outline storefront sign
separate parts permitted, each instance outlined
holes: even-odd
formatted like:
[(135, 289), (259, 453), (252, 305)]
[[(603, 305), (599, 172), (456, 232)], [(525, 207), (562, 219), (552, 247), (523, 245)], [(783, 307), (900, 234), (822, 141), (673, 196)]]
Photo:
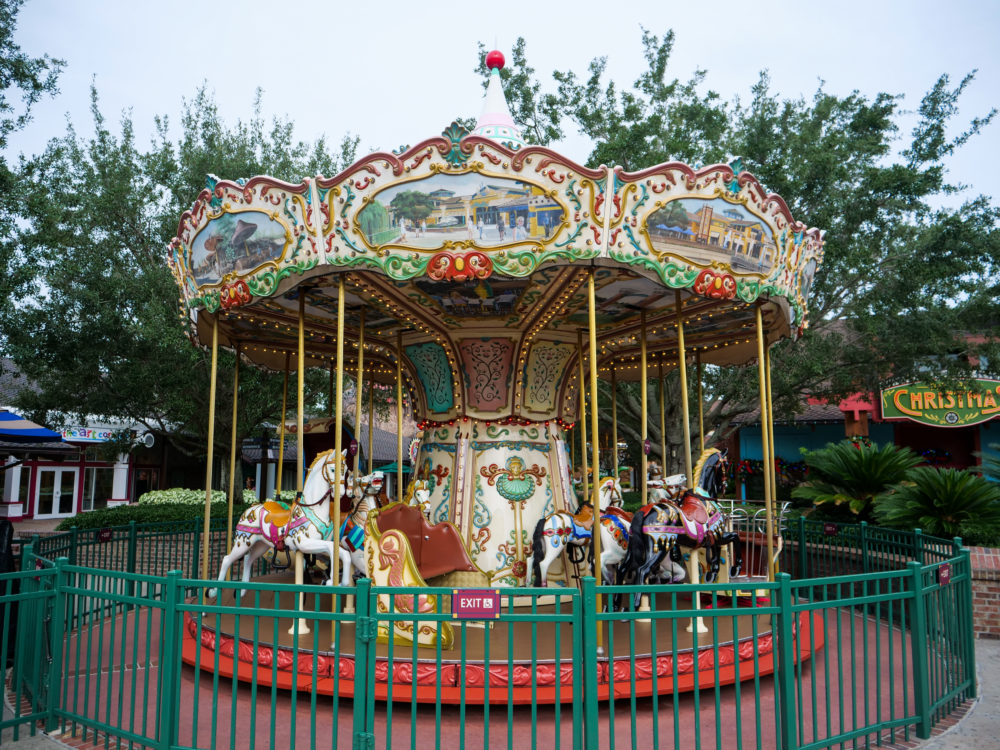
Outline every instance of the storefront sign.
[(922, 383), (905, 384), (883, 389), (881, 393), (882, 414), (885, 419), (907, 419), (923, 424), (944, 427), (959, 427), (979, 424), (1000, 416), (1000, 380), (990, 379), (976, 379), (979, 389), (957, 390), (939, 390)]
[(499, 619), (501, 610), (501, 596), (499, 590), (487, 589), (475, 589), (459, 590), (453, 590), (452, 609), (453, 618), (462, 619)]
[(64, 440), (78, 442), (105, 442), (112, 439), (114, 431), (109, 429), (99, 429), (80, 427), (74, 427), (61, 430), (61, 434)]

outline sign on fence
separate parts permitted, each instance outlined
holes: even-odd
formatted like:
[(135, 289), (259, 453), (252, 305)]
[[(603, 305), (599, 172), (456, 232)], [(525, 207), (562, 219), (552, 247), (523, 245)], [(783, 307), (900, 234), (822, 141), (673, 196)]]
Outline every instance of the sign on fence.
[(501, 610), (501, 596), (499, 590), (485, 589), (471, 589), (461, 590), (456, 588), (453, 592), (452, 607), (452, 617), (458, 619), (499, 619)]
[(831, 522), (827, 522), (823, 524), (823, 533), (827, 536), (833, 536), (837, 535), (839, 529), (838, 524)]
[(941, 587), (947, 585), (950, 581), (952, 572), (950, 563), (943, 563), (938, 567), (937, 574), (938, 583)]
[(113, 536), (113, 532), (111, 528), (103, 528), (98, 531), (97, 538), (98, 543), (106, 543), (111, 541)]

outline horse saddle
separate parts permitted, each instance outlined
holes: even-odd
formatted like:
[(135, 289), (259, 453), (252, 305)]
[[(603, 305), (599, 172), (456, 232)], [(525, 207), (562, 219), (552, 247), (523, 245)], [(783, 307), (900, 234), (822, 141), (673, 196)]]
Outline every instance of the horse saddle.
[(704, 504), (698, 496), (689, 491), (682, 496), (678, 505), (681, 512), (687, 520), (702, 525), (706, 525), (709, 519), (707, 510)]
[(611, 516), (616, 517), (622, 521), (628, 526), (632, 520), (631, 514), (621, 508), (614, 506), (610, 506), (602, 512), (602, 516)]
[(267, 521), (275, 527), (283, 527), (287, 525), (290, 519), (292, 511), (291, 508), (282, 503), (275, 501), (265, 501), (263, 504), (263, 509), (266, 515)]
[(593, 505), (586, 503), (580, 507), (579, 512), (573, 515), (573, 523), (577, 526), (588, 532), (592, 530), (594, 519), (594, 514)]

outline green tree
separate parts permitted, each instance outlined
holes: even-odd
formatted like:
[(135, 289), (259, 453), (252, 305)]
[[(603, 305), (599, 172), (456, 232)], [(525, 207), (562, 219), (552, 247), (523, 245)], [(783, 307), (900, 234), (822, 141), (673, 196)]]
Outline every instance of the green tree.
[(908, 448), (900, 448), (892, 444), (871, 446), (845, 441), (814, 451), (804, 451), (803, 457), (810, 470), (810, 480), (792, 490), (792, 498), (810, 502), (815, 505), (831, 504), (846, 507), (859, 520), (871, 520), (872, 502), (878, 503), (909, 477), (911, 472), (922, 460)]
[[(775, 408), (779, 418), (790, 418), (810, 394), (834, 400), (856, 391), (872, 391), (888, 375), (925, 380), (929, 371), (951, 382), (971, 375), (978, 354), (1000, 362), (1000, 341), (970, 344), (966, 331), (996, 330), (1000, 320), (1000, 210), (990, 198), (972, 195), (956, 207), (942, 207), (969, 190), (947, 181), (948, 158), (993, 121), (995, 109), (963, 123), (959, 117), (960, 96), (975, 79), (972, 72), (954, 85), (946, 74), (939, 77), (916, 106), (891, 93), (834, 95), (821, 85), (811, 98), (784, 99), (772, 91), (767, 71), (761, 73), (748, 98), (727, 102), (704, 86), (704, 70), (683, 81), (668, 75), (674, 32), (658, 36), (642, 30), (646, 69), (630, 86), (607, 79), (607, 58), (594, 58), (585, 74), (556, 70), (547, 85), (529, 75), (528, 81), (508, 78), (508, 100), (529, 102), (524, 109), (511, 108), (518, 123), (554, 89), (558, 121), (572, 121), (593, 143), (587, 165), (616, 164), (634, 170), (673, 160), (703, 165), (741, 157), (744, 168), (785, 199), (796, 218), (825, 230), (824, 260), (812, 285), (809, 326), (798, 342), (780, 342), (771, 352)], [(758, 389), (756, 368), (705, 368), (706, 428), (725, 436), (757, 408)], [(639, 423), (638, 400), (628, 385), (621, 387), (620, 421), (634, 432)], [(669, 428), (668, 471), (681, 467), (680, 429)], [(677, 378), (668, 378), (668, 421), (679, 421)], [(918, 120), (908, 136), (901, 131), (902, 116), (915, 107)], [(601, 420), (609, 420), (610, 410), (602, 407)]]
[[(54, 96), (57, 92), (57, 79), (64, 63), (48, 56), (32, 57), (24, 53), (14, 40), (17, 17), (23, 0), (0, 0), (0, 306), (6, 307), (11, 304), (26, 282), (17, 262), (17, 246), (11, 241), (16, 229), (16, 223), (27, 195), (15, 170), (9, 166), (3, 156), (11, 134), (24, 128), (30, 123), (32, 106), (45, 96)], [(15, 96), (19, 93), (19, 104)]]
[(909, 473), (907, 481), (899, 486), (895, 492), (875, 499), (875, 515), (883, 525), (909, 529), (919, 528), (926, 533), (943, 538), (962, 536), (972, 543), (982, 540), (995, 540), (1000, 532), (1000, 486), (974, 474), (952, 468), (940, 469), (920, 466)]
[(421, 191), (409, 190), (397, 194), (391, 199), (390, 206), (398, 218), (402, 217), (414, 222), (419, 222), (427, 218), (434, 211), (434, 204), (430, 197)]
[[(211, 353), (192, 346), (178, 320), (177, 289), (165, 262), (166, 246), (176, 231), (178, 218), (203, 188), (207, 171), (234, 177), (268, 174), (293, 183), (318, 172), (333, 174), (354, 157), (355, 139), (346, 138), (339, 153), (331, 152), (322, 141), (310, 144), (295, 139), (290, 122), (262, 120), (259, 96), (250, 119), (230, 125), (223, 121), (212, 98), (202, 88), (182, 109), (180, 139), (171, 142), (166, 118), (158, 120), (158, 139), (145, 150), (136, 145), (131, 119), (126, 115), (114, 131), (101, 113), (96, 91), (92, 91), (92, 135), (82, 136), (71, 126), (65, 137), (51, 141), (43, 153), (23, 163), (18, 177), (25, 191), (24, 221), (13, 240), (16, 271), (23, 280), (21, 304), (2, 311), (3, 349), (38, 390), (22, 393), (21, 404), (35, 414), (55, 412), (123, 420), (163, 433), (179, 449), (191, 455), (205, 454)], [(262, 421), (276, 422), (280, 413), (282, 376), (245, 366), (240, 373), (238, 436), (249, 436)], [(218, 380), (220, 405), (232, 398), (234, 355), (221, 352)], [(229, 447), (231, 409), (217, 408), (216, 449)], [(325, 411), (326, 376), (315, 376), (308, 395), (312, 410)]]

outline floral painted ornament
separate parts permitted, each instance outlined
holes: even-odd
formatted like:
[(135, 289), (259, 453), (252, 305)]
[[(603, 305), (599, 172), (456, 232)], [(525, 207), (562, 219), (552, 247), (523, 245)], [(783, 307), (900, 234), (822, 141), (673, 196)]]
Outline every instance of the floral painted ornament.
[(488, 485), (496, 486), (499, 494), (508, 501), (522, 503), (528, 500), (534, 493), (536, 486), (542, 486), (542, 479), (547, 474), (545, 469), (533, 464), (530, 468), (526, 468), (522, 459), (516, 456), (512, 456), (506, 460), (505, 468), (501, 469), (497, 464), (492, 464), (488, 467), (482, 467), (480, 471), (481, 475), (488, 479)]
[(732, 275), (725, 273), (720, 273), (707, 268), (700, 272), (692, 286), (693, 291), (698, 294), (713, 299), (734, 299), (736, 294), (736, 280)]
[(475, 279), (486, 279), (493, 273), (493, 264), (489, 257), (479, 251), (474, 251), (463, 254), (459, 254), (443, 251), (434, 255), (429, 262), (427, 268), (427, 276), (436, 281), (452, 281), (463, 282)]

